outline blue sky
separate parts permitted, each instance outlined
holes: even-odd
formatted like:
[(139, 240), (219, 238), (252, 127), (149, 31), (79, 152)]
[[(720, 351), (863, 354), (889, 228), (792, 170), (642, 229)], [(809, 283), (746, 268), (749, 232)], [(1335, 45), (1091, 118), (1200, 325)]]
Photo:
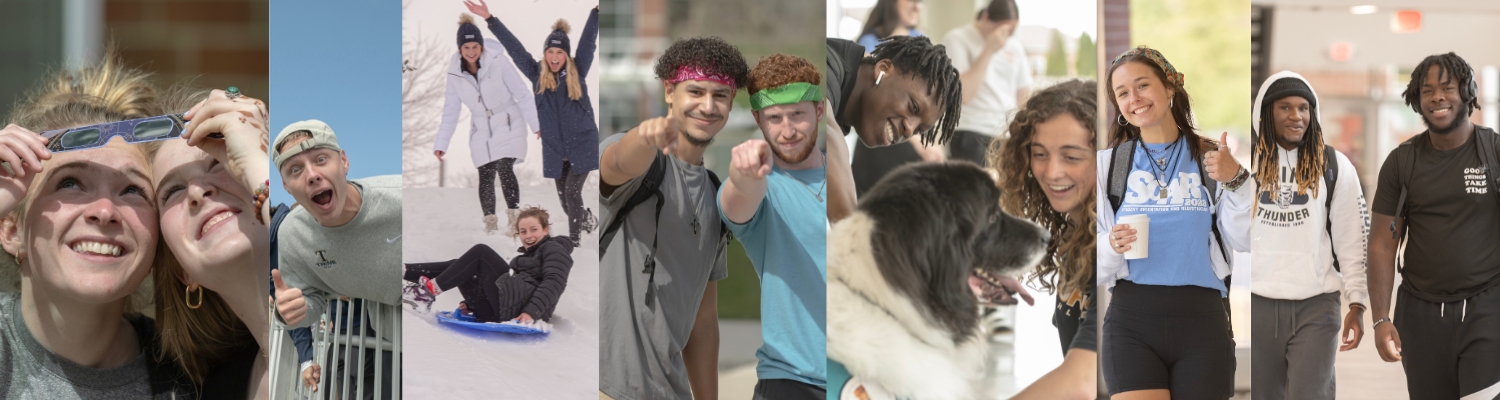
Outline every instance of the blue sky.
[[(270, 3), (270, 133), (273, 140), (283, 127), (300, 120), (318, 119), (330, 124), (350, 159), (350, 178), (401, 174), (401, 2), (360, 0), (356, 1), (282, 1)], [(293, 199), (283, 189), (278, 172), (271, 173), (272, 203), (292, 203)]]

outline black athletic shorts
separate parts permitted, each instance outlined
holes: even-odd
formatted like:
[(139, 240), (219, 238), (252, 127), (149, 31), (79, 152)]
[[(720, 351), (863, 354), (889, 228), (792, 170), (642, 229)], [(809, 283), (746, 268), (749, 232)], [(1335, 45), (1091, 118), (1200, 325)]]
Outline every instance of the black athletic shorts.
[(1401, 340), (1401, 353), (1410, 399), (1500, 399), (1500, 287), (1492, 287), (1468, 299), (1444, 303), (1427, 302), (1412, 295), (1403, 287), (1398, 293), (1393, 321)]
[(1195, 286), (1164, 286), (1135, 284), (1129, 281), (1119, 281), (1113, 291), (1113, 297), (1105, 315), (1103, 328), (1102, 365), (1106, 387), (1111, 395), (1138, 390), (1169, 389), (1173, 398), (1202, 399), (1225, 399), (1232, 396), (1235, 365), (1234, 344), (1226, 311), (1219, 290)]

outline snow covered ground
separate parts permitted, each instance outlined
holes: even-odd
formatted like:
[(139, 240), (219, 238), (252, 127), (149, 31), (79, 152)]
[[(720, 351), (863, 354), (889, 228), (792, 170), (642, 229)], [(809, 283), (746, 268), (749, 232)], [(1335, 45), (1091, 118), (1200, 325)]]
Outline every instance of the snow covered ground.
[[(423, 315), (405, 307), (403, 322), (404, 395), (415, 398), (572, 399), (589, 398), (597, 393), (599, 308), (598, 241), (596, 234), (583, 234), (583, 247), (573, 250), (574, 266), (552, 322), (554, 331), (548, 336), (524, 336), (467, 330), (438, 324), (433, 315)], [(476, 243), (487, 244), (509, 259), (518, 255), (519, 242), (501, 234), (485, 235), (476, 188), (413, 188), (404, 190), (404, 262), (426, 262), (456, 258)], [(551, 180), (540, 179), (537, 171), (516, 171), (522, 175), (538, 174), (522, 181), (521, 205), (539, 205), (551, 213), (552, 234), (566, 236), (568, 223)], [(462, 299), (457, 290), (440, 295), (432, 311), (455, 309)], [(597, 172), (583, 189), (585, 203), (597, 213)], [(504, 200), (498, 199), (502, 225)]]

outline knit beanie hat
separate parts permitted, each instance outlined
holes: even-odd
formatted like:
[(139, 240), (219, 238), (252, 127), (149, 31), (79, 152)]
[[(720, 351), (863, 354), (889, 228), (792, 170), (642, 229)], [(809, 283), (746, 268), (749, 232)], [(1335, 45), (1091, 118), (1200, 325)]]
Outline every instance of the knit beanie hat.
[(461, 15), (457, 37), (457, 45), (461, 48), (466, 42), (477, 42), (483, 45), (483, 38), (480, 29), (473, 22), (472, 17), (466, 13)]
[(571, 53), (570, 40), (568, 36), (570, 30), (570, 26), (564, 19), (559, 19), (553, 26), (553, 30), (548, 36), (544, 45), (544, 51), (549, 48), (556, 47), (561, 49), (566, 53)]
[(1316, 98), (1310, 88), (1303, 80), (1292, 77), (1283, 77), (1273, 82), (1267, 89), (1261, 104), (1262, 109), (1267, 109), (1278, 100), (1286, 97), (1295, 96), (1301, 97), (1307, 100), (1311, 108), (1317, 108)]

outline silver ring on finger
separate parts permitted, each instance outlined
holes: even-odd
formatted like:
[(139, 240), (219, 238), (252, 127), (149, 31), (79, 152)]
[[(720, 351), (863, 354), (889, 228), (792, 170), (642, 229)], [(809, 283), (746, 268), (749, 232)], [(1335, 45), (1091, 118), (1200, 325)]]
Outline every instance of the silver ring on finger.
[(234, 100), (238, 98), (244, 96), (236, 86), (230, 86), (225, 89), (225, 93), (226, 97), (230, 100)]

